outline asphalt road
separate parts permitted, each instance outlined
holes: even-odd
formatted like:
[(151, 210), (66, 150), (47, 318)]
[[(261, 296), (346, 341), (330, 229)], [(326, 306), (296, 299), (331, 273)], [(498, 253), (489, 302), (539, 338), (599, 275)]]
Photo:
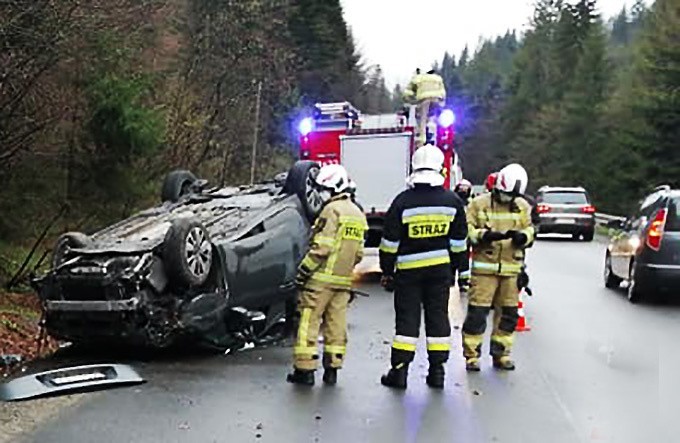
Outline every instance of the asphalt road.
[[(387, 368), (393, 318), (391, 296), (369, 282), (361, 285), (372, 297), (358, 299), (350, 311), (350, 352), (337, 387), (295, 388), (284, 381), (291, 359), (291, 348), (256, 349), (227, 356), (200, 356), (140, 361), (135, 365), (149, 381), (144, 385), (84, 395), (26, 436), (24, 441), (45, 442), (515, 442), (680, 442), (676, 400), (680, 395), (677, 369), (680, 365), (680, 302), (650, 305), (631, 305), (622, 294), (603, 288), (601, 275), (604, 245), (544, 239), (531, 251), (529, 261), (534, 297), (528, 300), (526, 308), (531, 331), (519, 334), (515, 352), (518, 371), (503, 374), (492, 369), (486, 357), (481, 373), (466, 374), (460, 348), (460, 329), (454, 330), (456, 347), (448, 366), (446, 391), (431, 391), (425, 386), (426, 362), (422, 347), (410, 374), (409, 389), (404, 393), (390, 391), (379, 384), (380, 374)], [(456, 296), (451, 302), (451, 316), (455, 326), (462, 325), (463, 305)]]

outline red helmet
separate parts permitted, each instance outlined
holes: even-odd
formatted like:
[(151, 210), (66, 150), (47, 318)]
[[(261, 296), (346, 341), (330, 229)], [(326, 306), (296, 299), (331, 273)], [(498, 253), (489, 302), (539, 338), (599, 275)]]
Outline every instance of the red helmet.
[(489, 175), (486, 180), (486, 188), (489, 192), (494, 188), (497, 176), (498, 176), (498, 172), (494, 172), (490, 174)]

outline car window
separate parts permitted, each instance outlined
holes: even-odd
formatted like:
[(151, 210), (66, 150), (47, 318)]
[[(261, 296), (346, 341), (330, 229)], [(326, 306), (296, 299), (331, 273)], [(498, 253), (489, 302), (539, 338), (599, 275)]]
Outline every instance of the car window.
[(548, 192), (543, 194), (543, 202), (551, 204), (588, 204), (588, 199), (585, 193), (579, 192)]
[(667, 219), (665, 229), (667, 231), (672, 231), (676, 232), (680, 231), (680, 197), (674, 197), (669, 202)]

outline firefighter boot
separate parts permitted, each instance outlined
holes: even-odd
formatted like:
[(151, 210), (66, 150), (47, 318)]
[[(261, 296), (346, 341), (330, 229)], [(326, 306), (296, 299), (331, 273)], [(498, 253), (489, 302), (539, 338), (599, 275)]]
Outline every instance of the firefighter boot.
[(389, 372), (381, 377), (381, 384), (387, 387), (399, 389), (406, 389), (407, 385), (408, 365), (403, 363), (402, 363), (394, 367), (392, 367)]
[(302, 370), (296, 368), (293, 373), (288, 374), (287, 381), (290, 383), (308, 386), (313, 386), (315, 382), (314, 374), (314, 370)]
[(476, 358), (467, 358), (466, 361), (466, 370), (469, 372), (478, 372), (480, 371), (480, 367), (479, 360)]
[(502, 370), (511, 371), (515, 370), (515, 363), (507, 356), (503, 356), (499, 357), (493, 357), (493, 367)]
[(430, 365), (429, 372), (426, 381), (427, 385), (432, 388), (439, 389), (444, 389), (445, 371), (443, 364), (436, 364), (434, 365)]
[(336, 385), (337, 381), (337, 368), (326, 368), (324, 372), (323, 378), (323, 382), (327, 385)]

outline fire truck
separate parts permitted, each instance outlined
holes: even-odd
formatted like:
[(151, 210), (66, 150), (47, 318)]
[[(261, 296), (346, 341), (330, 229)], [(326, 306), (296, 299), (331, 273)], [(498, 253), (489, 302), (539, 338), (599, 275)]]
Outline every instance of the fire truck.
[[(342, 163), (357, 186), (356, 198), (366, 214), (369, 225), (366, 247), (373, 248), (378, 246), (381, 238), (385, 215), (393, 198), (407, 187), (406, 181), (411, 172), (410, 160), (415, 148), (416, 121), (415, 106), (411, 106), (396, 114), (363, 115), (348, 102), (334, 103), (317, 103), (313, 108), (311, 115), (301, 120), (298, 127), (300, 140), (299, 158), (303, 160), (312, 160), (322, 165)], [(453, 147), (455, 115), (451, 109), (441, 107), (428, 121), (427, 141), (441, 148), (445, 157), (445, 187), (452, 189), (463, 177), (458, 157)]]

